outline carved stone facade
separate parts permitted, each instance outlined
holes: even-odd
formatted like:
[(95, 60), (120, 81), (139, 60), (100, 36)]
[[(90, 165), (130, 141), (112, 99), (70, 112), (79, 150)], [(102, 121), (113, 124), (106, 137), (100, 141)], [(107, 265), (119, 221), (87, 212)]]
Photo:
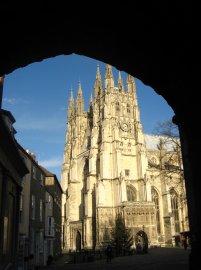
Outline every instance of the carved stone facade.
[(88, 112), (84, 112), (84, 100), (82, 94), (81, 84), (79, 84), (78, 93), (75, 104), (72, 92), (68, 108), (68, 124), (66, 134), (66, 142), (64, 152), (64, 161), (62, 169), (62, 179), (61, 183), (64, 193), (62, 202), (63, 242), (63, 249), (72, 250), (87, 248), (100, 248), (111, 239), (111, 232), (114, 227), (116, 216), (120, 213), (133, 238), (142, 230), (148, 237), (149, 245), (162, 244), (174, 244), (182, 231), (188, 231), (188, 218), (184, 184), (180, 174), (174, 173), (170, 175), (163, 171), (165, 161), (160, 158), (161, 154), (173, 155), (173, 151), (165, 148), (158, 150), (158, 146), (163, 138), (158, 136), (143, 134), (138, 105), (134, 78), (128, 74), (126, 91), (120, 73), (117, 86), (115, 86), (111, 65), (107, 65), (105, 74), (104, 87), (103, 89), (99, 67), (97, 71), (94, 88), (94, 101), (91, 96)]

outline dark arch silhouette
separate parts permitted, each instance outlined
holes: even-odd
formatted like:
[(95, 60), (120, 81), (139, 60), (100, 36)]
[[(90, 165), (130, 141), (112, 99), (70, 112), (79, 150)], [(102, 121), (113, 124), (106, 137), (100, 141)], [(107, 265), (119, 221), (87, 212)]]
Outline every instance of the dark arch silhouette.
[(76, 237), (76, 251), (81, 251), (81, 233), (78, 231), (77, 230)]
[(146, 233), (142, 230), (141, 230), (137, 232), (135, 236), (135, 244), (136, 246), (139, 241), (140, 241), (142, 248), (142, 253), (147, 253), (148, 251), (148, 238)]
[[(199, 70), (198, 61), (193, 63), (193, 59), (199, 59), (200, 51), (192, 42), (192, 33), (196, 33), (195, 24), (192, 28), (193, 20), (191, 6), (182, 2), (173, 4), (146, 2), (141, 1), (132, 10), (127, 3), (114, 6), (112, 12), (108, 7), (92, 6), (88, 9), (84, 1), (85, 9), (80, 4), (75, 7), (69, 6), (67, 15), (66, 7), (54, 5), (45, 6), (34, 3), (31, 7), (24, 4), (1, 4), (2, 13), (0, 17), (1, 31), (0, 75), (8, 74), (17, 68), (22, 67), (37, 61), (41, 61), (46, 58), (64, 54), (68, 55), (74, 53), (91, 57), (110, 64), (136, 77), (152, 87), (158, 94), (162, 95), (175, 112), (174, 120), (179, 126), (186, 184), (191, 233), (192, 237), (191, 242), (190, 269), (194, 269), (193, 265), (200, 265), (201, 221), (200, 176), (200, 164), (201, 142), (197, 126), (200, 121), (200, 98), (197, 90), (200, 86), (199, 78), (195, 72)], [(120, 14), (119, 19), (111, 18), (111, 14)]]

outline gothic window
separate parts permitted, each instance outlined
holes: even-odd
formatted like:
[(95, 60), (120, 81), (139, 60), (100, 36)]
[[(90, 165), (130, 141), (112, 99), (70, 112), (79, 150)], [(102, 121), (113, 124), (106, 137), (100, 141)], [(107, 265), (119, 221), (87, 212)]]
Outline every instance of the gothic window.
[(169, 158), (165, 163), (165, 168), (168, 170), (172, 170), (177, 168), (176, 164), (175, 166), (174, 163), (174, 159), (173, 158)]
[(120, 106), (119, 102), (116, 102), (116, 111), (120, 111)]
[(151, 192), (152, 200), (155, 204), (156, 214), (157, 230), (158, 233), (161, 233), (160, 220), (160, 214), (159, 201), (159, 197), (158, 193), (154, 187), (152, 187)]
[(174, 219), (175, 227), (175, 232), (179, 232), (180, 231), (179, 222), (179, 218), (178, 203), (178, 196), (175, 190), (173, 189), (170, 190), (171, 205), (172, 211), (172, 215)]
[(125, 172), (125, 176), (128, 177), (130, 176), (130, 170), (126, 169)]
[(184, 218), (185, 220), (184, 213), (184, 195), (182, 194), (180, 194), (180, 205), (181, 209), (180, 207), (181, 211), (181, 230), (184, 231)]
[(130, 201), (137, 201), (137, 193), (135, 188), (130, 186), (127, 186), (127, 200)]
[(89, 171), (89, 161), (90, 160), (86, 159), (85, 164), (83, 169), (83, 173), (84, 185), (84, 191), (86, 192), (88, 187), (87, 186), (87, 178)]
[(157, 163), (157, 159), (154, 157), (152, 157), (151, 160), (152, 163), (155, 164)]
[(127, 113), (130, 113), (130, 106), (131, 105), (127, 104)]

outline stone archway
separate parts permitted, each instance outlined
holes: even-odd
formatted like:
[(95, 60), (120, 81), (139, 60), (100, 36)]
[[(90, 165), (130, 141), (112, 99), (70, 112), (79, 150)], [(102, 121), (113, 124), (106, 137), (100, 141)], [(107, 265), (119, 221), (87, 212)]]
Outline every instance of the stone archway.
[[(75, 53), (91, 57), (110, 64), (136, 77), (152, 87), (158, 94), (162, 95), (175, 112), (174, 120), (179, 126), (182, 147), (190, 222), (192, 237), (192, 249), (190, 257), (190, 268), (194, 269), (193, 264), (201, 265), (199, 249), (201, 240), (201, 216), (200, 211), (201, 207), (200, 190), (200, 164), (201, 142), (197, 129), (197, 125), (200, 121), (200, 101), (198, 88), (201, 82), (195, 81), (199, 61), (192, 63), (192, 51), (196, 57), (201, 53), (193, 46), (191, 41), (192, 21), (190, 6), (184, 3), (180, 4), (174, 3), (174, 8), (161, 3), (161, 4), (146, 3), (143, 7), (136, 6), (134, 11), (123, 4), (111, 12), (108, 8), (103, 7), (87, 10), (80, 6), (76, 6), (76, 18), (73, 11), (66, 14), (64, 7), (50, 8), (49, 12), (40, 6), (34, 5), (34, 10), (20, 5), (15, 6), (12, 2), (12, 5), (2, 4), (1, 8), (5, 13), (0, 17), (1, 29), (0, 75), (8, 74), (17, 68), (25, 66), (33, 62), (63, 54)], [(121, 14), (121, 20), (112, 19), (110, 14)], [(192, 88), (192, 81), (196, 86)]]
[(137, 243), (140, 242), (142, 247), (142, 251), (143, 253), (147, 253), (148, 251), (148, 237), (146, 233), (142, 230), (141, 230), (137, 232), (134, 239), (135, 239), (135, 246), (137, 246)]
[(81, 234), (77, 229), (76, 238), (76, 251), (79, 251), (80, 253), (81, 249)]

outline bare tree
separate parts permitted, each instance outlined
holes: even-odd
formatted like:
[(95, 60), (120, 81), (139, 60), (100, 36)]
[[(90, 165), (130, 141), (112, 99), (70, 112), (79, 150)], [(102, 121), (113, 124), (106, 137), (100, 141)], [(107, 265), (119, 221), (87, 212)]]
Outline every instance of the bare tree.
[(165, 178), (170, 181), (174, 178), (175, 183), (181, 183), (182, 180), (183, 182), (183, 165), (181, 153), (181, 148), (178, 128), (177, 127), (172, 121), (173, 120), (166, 120), (168, 121), (158, 123), (155, 129), (156, 134), (160, 136), (159, 142), (157, 148), (158, 146), (159, 154), (159, 164), (155, 164), (150, 161), (149, 162), (149, 166), (153, 168), (154, 167), (158, 169), (160, 174), (162, 173)]

